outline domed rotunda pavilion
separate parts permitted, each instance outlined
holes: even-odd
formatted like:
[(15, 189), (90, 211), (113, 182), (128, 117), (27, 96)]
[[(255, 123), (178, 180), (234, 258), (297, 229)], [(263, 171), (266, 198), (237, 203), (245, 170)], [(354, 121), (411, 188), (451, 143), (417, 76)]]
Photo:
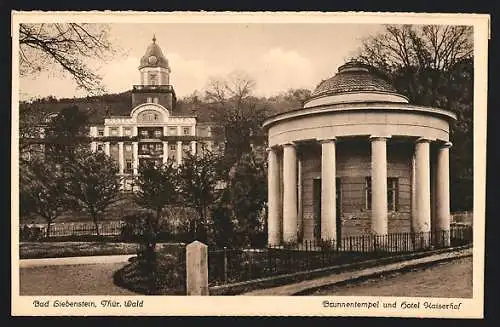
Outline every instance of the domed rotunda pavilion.
[(324, 240), (338, 240), (349, 236), (436, 231), (448, 236), (439, 239), (449, 245), (450, 216), (449, 173), (449, 138), (450, 124), (457, 116), (448, 110), (410, 104), (406, 97), (398, 93), (385, 76), (372, 67), (356, 61), (350, 61), (339, 68), (336, 75), (320, 83), (302, 108), (269, 117), (263, 125), (268, 132), (268, 240), (269, 246)]

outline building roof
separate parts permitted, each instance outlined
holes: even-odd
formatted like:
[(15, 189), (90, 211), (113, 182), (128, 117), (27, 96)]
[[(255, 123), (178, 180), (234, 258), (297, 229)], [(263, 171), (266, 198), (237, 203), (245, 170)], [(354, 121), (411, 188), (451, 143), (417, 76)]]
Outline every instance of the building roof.
[(373, 67), (362, 63), (358, 61), (353, 60), (339, 67), (337, 74), (330, 78), (321, 82), (311, 95), (311, 99), (317, 97), (328, 95), (334, 95), (343, 93), (358, 92), (378, 92), (397, 93), (397, 91), (391, 84), (387, 78)]
[(164, 68), (169, 69), (169, 64), (160, 47), (156, 42), (156, 38), (157, 37), (153, 36), (152, 42), (147, 48), (145, 53), (141, 59), (139, 69), (146, 67), (160, 67)]

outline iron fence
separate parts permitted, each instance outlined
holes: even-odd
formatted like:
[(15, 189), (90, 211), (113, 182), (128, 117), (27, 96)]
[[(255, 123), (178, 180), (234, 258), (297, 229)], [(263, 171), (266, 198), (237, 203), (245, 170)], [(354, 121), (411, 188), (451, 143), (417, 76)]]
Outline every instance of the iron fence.
[[(43, 240), (48, 238), (72, 236), (93, 236), (98, 234), (95, 225), (92, 223), (83, 223), (73, 222), (71, 223), (56, 223), (51, 226), (49, 235), (47, 235), (47, 225), (35, 224), (25, 224), (20, 227), (20, 241), (36, 241)], [(122, 234), (124, 223), (121, 221), (109, 221), (111, 222), (100, 223), (98, 224), (99, 228), (99, 236), (118, 236)]]
[(468, 226), (453, 227), (450, 231), (445, 231), (414, 233), (397, 233), (385, 235), (366, 235), (346, 237), (338, 241), (318, 241), (308, 240), (300, 243), (271, 246), (261, 249), (229, 249), (229, 248), (210, 250), (208, 255), (209, 271), (209, 282), (210, 286), (226, 284), (310, 270), (371, 259), (386, 257), (401, 254), (426, 251), (433, 249), (460, 246), (472, 243), (472, 228)]

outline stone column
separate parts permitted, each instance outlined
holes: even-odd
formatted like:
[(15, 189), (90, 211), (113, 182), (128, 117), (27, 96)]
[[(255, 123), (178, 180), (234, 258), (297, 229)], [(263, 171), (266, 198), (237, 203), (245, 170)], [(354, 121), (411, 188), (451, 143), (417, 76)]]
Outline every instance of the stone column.
[(119, 170), (119, 174), (123, 174), (124, 170), (124, 157), (123, 146), (123, 142), (118, 142), (118, 152)]
[(435, 225), (438, 232), (437, 239), (438, 244), (442, 246), (450, 246), (450, 222), (451, 218), (450, 211), (450, 202), (449, 159), (449, 149), (452, 144), (447, 142), (440, 146), (437, 153), (436, 172), (436, 221)]
[(104, 151), (107, 156), (111, 155), (110, 154), (110, 142), (105, 142), (104, 145)]
[(194, 155), (196, 154), (196, 141), (191, 141), (191, 154)]
[(179, 167), (182, 163), (182, 141), (177, 141), (177, 165), (179, 165)]
[(297, 162), (296, 149), (295, 144), (283, 144), (283, 241), (286, 243), (293, 243), (297, 242), (297, 170), (296, 172)]
[(276, 148), (267, 148), (268, 156), (268, 245), (272, 246), (280, 244), (281, 236), (281, 226), (280, 207), (279, 209), (280, 202), (279, 198), (280, 194), (279, 179), (279, 162)]
[(329, 241), (335, 240), (336, 236), (336, 148), (335, 139), (321, 141), (322, 150), (321, 163), (321, 239)]
[(416, 204), (417, 216), (414, 224), (416, 233), (424, 233), (418, 235), (416, 247), (428, 247), (430, 239), (428, 233), (430, 232), (431, 224), (430, 184), (430, 140), (422, 138), (417, 140), (415, 147), (415, 155), (416, 165), (415, 169), (416, 181)]
[(417, 211), (416, 191), (417, 187), (416, 186), (416, 161), (415, 154), (412, 155), (411, 166), (412, 170), (411, 181), (411, 232), (412, 232), (416, 231), (416, 227), (415, 222), (417, 221), (418, 209)]
[(138, 174), (139, 159), (138, 156), (138, 142), (134, 142), (132, 143), (133, 153), (133, 159), (132, 157), (133, 163), (133, 174), (136, 175)]
[(298, 229), (299, 241), (303, 241), (303, 208), (302, 201), (303, 197), (302, 190), (302, 160), (299, 152), (298, 158), (297, 177), (298, 182), (297, 183), (297, 208), (298, 216), (297, 214), (298, 224)]
[(370, 139), (371, 143), (371, 232), (375, 235), (386, 235), (388, 232), (387, 198), (387, 137), (376, 137), (372, 136)]
[(168, 155), (169, 153), (168, 142), (166, 141), (161, 142), (163, 143), (163, 155), (162, 160), (163, 158), (163, 164), (166, 164), (168, 160)]

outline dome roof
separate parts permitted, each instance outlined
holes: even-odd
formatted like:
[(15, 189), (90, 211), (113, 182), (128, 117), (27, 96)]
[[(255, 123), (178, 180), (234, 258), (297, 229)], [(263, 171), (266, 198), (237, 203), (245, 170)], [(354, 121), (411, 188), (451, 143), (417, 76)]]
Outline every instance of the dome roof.
[(320, 97), (320, 96), (354, 92), (376, 92), (397, 93), (397, 91), (384, 75), (373, 67), (354, 60), (339, 67), (337, 74), (330, 78), (321, 82), (311, 95), (311, 98)]
[(139, 69), (146, 67), (160, 67), (164, 68), (169, 69), (168, 61), (163, 54), (161, 49), (156, 42), (156, 38), (157, 37), (153, 36), (152, 43), (148, 47), (145, 53), (141, 59)]

